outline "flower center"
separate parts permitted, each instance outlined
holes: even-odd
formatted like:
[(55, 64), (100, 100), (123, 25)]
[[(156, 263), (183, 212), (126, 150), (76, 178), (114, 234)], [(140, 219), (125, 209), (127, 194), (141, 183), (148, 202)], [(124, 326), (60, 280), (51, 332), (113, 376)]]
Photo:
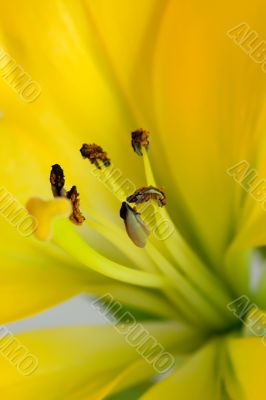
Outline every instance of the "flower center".
[[(149, 147), (149, 133), (142, 129), (133, 132), (131, 136), (132, 147), (138, 156), (142, 157), (146, 178), (146, 185), (129, 194), (119, 187), (115, 178), (111, 176), (105, 183), (114, 194), (119, 191), (122, 202), (119, 216), (124, 220), (125, 231), (113, 222), (108, 220), (94, 210), (90, 210), (86, 221), (80, 209), (80, 200), (76, 186), (72, 186), (69, 191), (65, 189), (65, 179), (63, 169), (57, 164), (53, 164), (50, 176), (50, 181), (54, 200), (47, 202), (45, 208), (41, 199), (31, 199), (28, 204), (29, 212), (37, 217), (42, 234), (36, 235), (38, 239), (44, 240), (52, 237), (52, 241), (85, 266), (96, 271), (101, 274), (124, 283), (144, 287), (148, 290), (155, 289), (159, 295), (161, 292), (176, 309), (178, 318), (182, 318), (201, 329), (206, 329), (214, 331), (222, 331), (227, 329), (235, 323), (234, 317), (227, 308), (227, 304), (232, 300), (227, 289), (211, 269), (206, 265), (202, 261), (184, 239), (172, 221), (166, 210), (166, 197), (164, 189), (157, 186), (148, 155)], [(96, 231), (120, 250), (131, 261), (129, 266), (123, 265), (106, 258), (87, 243), (82, 234), (87, 225)], [(104, 178), (111, 165), (111, 161), (102, 147), (95, 144), (83, 144), (80, 150), (82, 156), (90, 161), (96, 168), (98, 176)], [(162, 220), (171, 224), (171, 234), (166, 235)], [(65, 202), (64, 214), (58, 205), (58, 201)], [(134, 251), (133, 245), (140, 247), (139, 251)], [(53, 219), (62, 216), (66, 217), (66, 208), (68, 218)], [(78, 231), (76, 225), (82, 226)], [(149, 213), (146, 212), (149, 205)], [(151, 235), (151, 231), (157, 234)], [(53, 232), (51, 227), (53, 221)]]

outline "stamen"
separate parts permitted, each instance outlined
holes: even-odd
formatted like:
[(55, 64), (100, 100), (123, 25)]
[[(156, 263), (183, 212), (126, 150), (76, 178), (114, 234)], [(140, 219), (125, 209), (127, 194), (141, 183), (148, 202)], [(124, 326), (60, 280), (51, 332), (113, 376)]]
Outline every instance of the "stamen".
[(105, 167), (111, 166), (111, 162), (107, 155), (107, 153), (103, 151), (102, 147), (99, 146), (95, 144), (83, 144), (81, 149), (80, 150), (81, 154), (84, 158), (88, 158), (91, 163), (95, 165), (98, 169), (102, 169), (101, 164), (98, 162), (101, 161)]
[(149, 143), (150, 145), (149, 138), (150, 132), (144, 130), (144, 129), (141, 128), (131, 133), (131, 143), (134, 150), (139, 156), (142, 156), (143, 155), (142, 150), (142, 146), (147, 150), (149, 150)]
[(143, 155), (142, 150), (142, 146), (147, 150), (149, 150), (149, 139), (148, 141), (149, 136), (149, 132), (141, 128), (131, 133), (132, 138), (131, 143), (134, 150), (137, 154), (141, 156)]
[(162, 188), (160, 188), (153, 186), (147, 186), (141, 188), (137, 190), (131, 195), (126, 200), (130, 203), (135, 203), (136, 205), (140, 204), (144, 202), (148, 202), (150, 200), (156, 200), (158, 206), (162, 207), (167, 204), (166, 203), (166, 197), (164, 192)]
[(73, 186), (70, 191), (67, 192), (67, 198), (70, 199), (71, 202), (73, 207), (73, 211), (69, 218), (71, 221), (77, 225), (81, 225), (85, 220), (85, 218), (82, 214), (80, 210), (80, 203), (79, 194), (77, 191), (77, 187), (75, 186)]
[(60, 220), (55, 222), (54, 227), (53, 241), (69, 254), (88, 268), (108, 277), (116, 280), (134, 285), (151, 288), (167, 288), (172, 286), (172, 282), (168, 279), (159, 275), (133, 269), (117, 263), (104, 257), (87, 244), (69, 222), (69, 221)]
[(120, 211), (120, 216), (124, 221), (126, 229), (128, 235), (135, 245), (142, 248), (146, 245), (148, 237), (150, 233), (147, 227), (141, 218), (140, 213), (139, 213), (125, 202), (123, 202)]
[[(228, 319), (232, 319), (227, 310), (226, 305), (230, 300), (230, 295), (226, 287), (222, 286), (220, 281), (216, 277), (209, 269), (206, 265), (197, 255), (185, 240), (174, 224), (172, 223), (174, 230), (173, 234), (163, 240), (163, 243), (177, 264), (177, 268), (184, 273), (190, 280), (196, 286), (208, 297), (210, 296), (210, 289), (215, 295), (212, 299), (213, 302)], [(151, 165), (147, 151), (144, 148), (143, 155), (143, 160), (147, 184), (156, 187), (156, 183)], [(164, 220), (172, 221), (166, 209), (164, 208), (160, 210), (161, 215)], [(160, 236), (160, 226), (158, 230)]]
[(52, 167), (52, 169), (50, 175), (50, 181), (52, 190), (54, 197), (56, 197), (65, 196), (66, 192), (64, 189), (65, 181), (64, 173), (62, 168), (61, 168), (59, 164), (54, 164)]
[(52, 168), (50, 175), (50, 179), (52, 190), (54, 197), (67, 197), (71, 201), (72, 207), (72, 213), (69, 218), (75, 225), (80, 225), (84, 222), (85, 218), (82, 214), (80, 210), (80, 203), (79, 194), (76, 186), (72, 186), (72, 188), (67, 192), (64, 187), (65, 183), (65, 179), (63, 170), (59, 164), (54, 164)]

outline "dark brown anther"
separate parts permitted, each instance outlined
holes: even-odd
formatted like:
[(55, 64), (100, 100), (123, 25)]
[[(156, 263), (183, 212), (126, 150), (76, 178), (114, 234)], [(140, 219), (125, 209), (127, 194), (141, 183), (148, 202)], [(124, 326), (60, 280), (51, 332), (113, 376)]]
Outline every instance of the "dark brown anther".
[(146, 186), (148, 187), (143, 187), (135, 191), (132, 195), (127, 198), (128, 203), (134, 203), (137, 205), (151, 200), (155, 200), (157, 202), (158, 206), (162, 207), (166, 205), (166, 197), (164, 192), (162, 188), (158, 188), (153, 186)]
[(67, 192), (66, 196), (71, 202), (73, 207), (73, 211), (69, 218), (71, 221), (77, 225), (81, 225), (85, 220), (85, 218), (82, 214), (80, 210), (80, 204), (79, 193), (77, 192), (77, 188), (76, 186), (72, 186), (72, 188)]
[(149, 230), (141, 218), (141, 214), (137, 212), (135, 208), (133, 208), (125, 202), (123, 202), (120, 211), (120, 216), (124, 221), (126, 229), (128, 235), (135, 245), (142, 248), (146, 245), (150, 232)]
[(56, 164), (52, 166), (52, 169), (50, 175), (50, 181), (54, 197), (58, 197), (63, 196), (65, 195), (64, 184), (65, 186), (65, 181), (63, 169), (61, 168), (59, 164)]
[(59, 164), (54, 164), (52, 168), (50, 175), (50, 181), (54, 197), (66, 197), (72, 202), (73, 212), (69, 218), (74, 224), (80, 225), (84, 222), (85, 218), (81, 213), (79, 208), (80, 204), (79, 195), (76, 186), (74, 186), (67, 192), (64, 187), (65, 183), (65, 179), (63, 170)]
[(103, 165), (107, 167), (111, 165), (111, 162), (107, 155), (107, 153), (103, 151), (102, 147), (99, 146), (95, 144), (83, 144), (81, 150), (80, 148), (81, 155), (85, 158), (86, 158), (99, 169), (101, 169), (101, 165), (100, 165), (99, 161), (102, 161)]
[(149, 136), (149, 132), (141, 128), (131, 133), (132, 138), (131, 143), (134, 150), (137, 154), (141, 156), (143, 155), (142, 150), (142, 146), (147, 150), (149, 150), (149, 139), (148, 141)]

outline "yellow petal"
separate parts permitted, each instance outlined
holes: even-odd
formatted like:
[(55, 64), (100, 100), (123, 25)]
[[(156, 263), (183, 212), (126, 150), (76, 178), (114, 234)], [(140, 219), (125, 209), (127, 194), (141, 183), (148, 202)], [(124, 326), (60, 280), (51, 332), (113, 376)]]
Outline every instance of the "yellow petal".
[[(131, 363), (142, 358), (135, 349), (127, 343), (124, 336), (119, 333), (111, 326), (89, 327), (78, 327), (60, 328), (26, 333), (15, 336), (38, 361), (34, 371), (26, 376), (22, 373), (25, 366), (22, 361), (16, 358), (17, 368), (5, 358), (1, 356), (0, 363), (1, 378), (0, 387), (2, 396), (8, 400), (12, 400), (16, 398), (39, 399), (51, 400), (55, 398), (70, 398), (84, 389), (83, 398), (87, 395), (93, 394), (95, 390), (99, 390), (100, 386), (93, 387), (93, 383), (99, 381), (102, 385), (107, 384), (113, 373), (117, 374)], [(186, 336), (190, 332), (179, 325), (163, 323), (143, 325), (160, 343), (168, 349), (176, 343), (181, 348), (187, 340)], [(0, 341), (2, 352), (4, 351), (4, 341)]]
[(263, 112), (263, 98), (265, 91), (265, 78), (259, 67), (227, 37), (226, 32), (240, 21), (248, 20), (253, 29), (257, 29), (263, 39), (266, 33), (258, 11), (262, 6), (262, 1), (257, 1), (253, 9), (239, 2), (226, 1), (217, 6), (207, 1), (199, 8), (198, 3), (194, 0), (184, 3), (170, 1), (161, 24), (161, 32), (155, 56), (154, 82), (156, 127), (168, 157), (168, 176), (177, 188), (176, 197), (180, 195), (179, 200), (193, 223), (197, 234), (201, 235), (200, 241), (211, 252), (212, 259), (217, 261), (226, 245), (234, 217), (233, 212), (233, 196), (235, 187), (225, 172), (227, 167), (251, 155), (261, 131), (257, 121)]
[(17, 242), (16, 247), (16, 252), (14, 255), (14, 249), (6, 247), (0, 250), (1, 259), (0, 274), (1, 278), (0, 283), (0, 319), (1, 323), (18, 319), (39, 312), (44, 309), (59, 303), (75, 295), (85, 291), (91, 291), (94, 284), (103, 283), (103, 279), (93, 273), (84, 273), (81, 268), (77, 269), (77, 264), (73, 262), (56, 250), (50, 251), (37, 243), (31, 243), (30, 249), (19, 246)]
[(148, 381), (157, 373), (150, 364), (145, 361), (147, 360), (142, 359), (132, 363), (121, 371), (120, 373), (115, 376), (115, 378), (110, 380), (107, 385), (103, 387), (100, 391), (100, 395), (99, 399), (107, 396), (113, 393), (119, 392), (131, 386), (134, 386), (138, 384), (143, 382)]
[[(249, 337), (247, 338), (235, 339), (231, 339), (228, 344), (228, 352), (234, 376), (234, 380), (236, 387), (238, 386), (242, 398), (246, 400), (260, 400), (266, 397), (265, 379), (266, 357), (266, 347), (261, 338)], [(233, 400), (237, 400), (241, 397), (235, 398)]]
[(190, 399), (197, 400), (201, 400), (203, 395), (205, 400), (213, 400), (218, 399), (219, 388), (218, 384), (219, 380), (219, 372), (215, 369), (217, 368), (216, 359), (219, 346), (219, 342), (212, 342), (193, 355), (179, 368), (178, 368), (168, 377), (154, 386), (140, 398), (143, 400), (159, 400), (163, 398), (174, 398), (182, 400), (186, 400)]
[[(254, 204), (250, 204), (249, 210), (241, 215), (239, 222), (238, 228), (232, 241), (225, 254), (225, 265), (223, 271), (227, 280), (240, 296), (244, 293), (252, 298), (259, 306), (264, 307), (266, 306), (265, 286), (266, 282), (266, 275), (262, 265), (263, 261), (258, 258), (258, 249), (266, 244), (266, 236), (265, 232), (266, 216), (265, 211), (260, 204), (256, 204), (255, 200), (252, 197), (251, 199)], [(255, 274), (254, 267), (257, 264), (260, 270), (260, 275), (255, 286), (253, 284), (253, 278)]]

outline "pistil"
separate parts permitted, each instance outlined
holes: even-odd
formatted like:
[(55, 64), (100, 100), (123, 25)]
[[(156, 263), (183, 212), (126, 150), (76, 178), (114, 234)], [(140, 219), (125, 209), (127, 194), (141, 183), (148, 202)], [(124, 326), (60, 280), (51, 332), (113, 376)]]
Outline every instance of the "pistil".
[(79, 234), (73, 227), (69, 221), (65, 220), (60, 220), (55, 222), (54, 230), (53, 241), (64, 250), (85, 266), (101, 274), (113, 279), (130, 284), (150, 288), (163, 288), (171, 286), (171, 282), (157, 274), (154, 274), (129, 268), (106, 258), (97, 252), (84, 241)]

